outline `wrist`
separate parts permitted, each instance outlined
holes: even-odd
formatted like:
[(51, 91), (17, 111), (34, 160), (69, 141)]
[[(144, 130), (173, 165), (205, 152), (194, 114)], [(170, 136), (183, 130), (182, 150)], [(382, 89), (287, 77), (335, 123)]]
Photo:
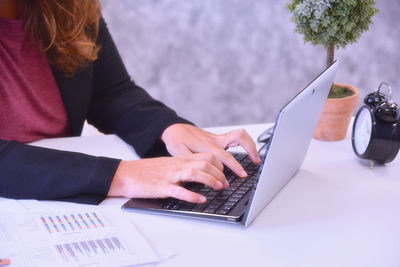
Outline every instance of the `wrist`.
[(161, 137), (160, 137), (162, 141), (163, 141), (166, 145), (171, 136), (173, 136), (176, 129), (186, 124), (178, 123), (174, 123), (176, 124), (173, 124), (168, 127), (162, 132)]
[(110, 196), (125, 196), (124, 192), (125, 184), (125, 180), (124, 176), (125, 171), (125, 167), (127, 163), (126, 161), (120, 161), (111, 183), (109, 191), (107, 195)]

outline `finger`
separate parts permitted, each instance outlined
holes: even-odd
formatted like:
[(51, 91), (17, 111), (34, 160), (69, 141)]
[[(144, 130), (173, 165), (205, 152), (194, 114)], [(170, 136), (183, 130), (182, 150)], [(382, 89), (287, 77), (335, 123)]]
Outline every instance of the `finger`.
[(168, 146), (167, 147), (168, 152), (173, 156), (183, 156), (192, 155), (193, 153), (185, 144), (181, 144), (172, 147)]
[(224, 167), (222, 163), (214, 154), (210, 153), (200, 153), (192, 155), (194, 156), (192, 157), (197, 160), (202, 160), (210, 162), (212, 164), (220, 170), (223, 171)]
[(175, 182), (195, 182), (204, 184), (213, 188), (217, 190), (223, 189), (224, 187), (224, 183), (215, 177), (208, 173), (196, 168), (189, 167), (181, 171), (178, 175), (178, 180)]
[[(214, 165), (208, 161), (202, 160), (196, 160), (198, 161), (194, 161), (190, 162), (188, 166), (198, 169), (210, 175), (215, 178), (223, 184), (223, 188), (225, 188), (229, 187), (229, 183), (226, 178), (223, 172)], [(219, 161), (218, 161), (222, 166), (223, 169), (223, 164)]]
[(216, 156), (219, 160), (236, 174), (240, 177), (242, 177), (243, 178), (248, 176), (246, 172), (240, 164), (233, 156), (233, 155), (228, 152), (225, 150), (219, 147), (215, 147), (215, 149), (213, 151)]
[(169, 190), (168, 195), (175, 198), (189, 202), (198, 203), (204, 203), (208, 200), (203, 195), (193, 192), (182, 187), (177, 185), (173, 185), (169, 187)]
[(250, 136), (245, 130), (241, 129), (239, 130), (234, 130), (218, 137), (222, 139), (220, 142), (225, 149), (229, 147), (238, 146), (238, 145), (244, 148), (247, 153), (248, 153), (250, 158), (254, 163), (259, 164), (261, 163), (261, 160), (258, 154), (257, 150), (256, 145)]

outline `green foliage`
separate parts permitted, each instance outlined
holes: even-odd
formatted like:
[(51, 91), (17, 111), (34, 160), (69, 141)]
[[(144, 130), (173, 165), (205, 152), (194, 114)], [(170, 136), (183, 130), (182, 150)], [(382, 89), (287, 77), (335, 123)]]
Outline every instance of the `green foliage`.
[(351, 96), (355, 94), (354, 92), (344, 87), (341, 87), (337, 85), (333, 85), (328, 96), (328, 98), (343, 98)]
[(292, 13), (292, 20), (296, 25), (296, 32), (304, 35), (304, 40), (315, 45), (321, 44), (326, 48), (333, 45), (337, 48), (344, 48), (349, 44), (356, 42), (360, 37), (363, 32), (368, 30), (369, 26), (372, 22), (372, 18), (375, 13), (380, 12), (375, 7), (375, 0), (293, 0), (287, 6)]

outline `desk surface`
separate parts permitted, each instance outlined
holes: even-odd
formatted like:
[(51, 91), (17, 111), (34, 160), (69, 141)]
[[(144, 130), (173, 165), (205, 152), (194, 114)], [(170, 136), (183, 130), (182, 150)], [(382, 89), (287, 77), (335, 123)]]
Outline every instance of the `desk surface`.
[[(345, 140), (337, 142), (324, 142), (312, 140), (306, 159), (300, 170), (291, 181), (263, 211), (247, 229), (235, 225), (130, 212), (126, 212), (152, 244), (172, 249), (178, 255), (158, 265), (164, 267), (171, 266), (275, 266), (325, 266), (352, 266), (400, 267), (400, 161), (399, 157), (393, 162), (370, 169), (368, 163), (358, 160), (352, 150), (349, 135)], [(127, 159), (134, 159), (138, 157), (132, 149), (115, 136), (91, 136), (76, 138), (66, 138), (38, 141), (36, 145)], [(108, 198), (101, 205), (119, 209), (127, 199), (121, 198)], [(245, 127), (254, 138), (267, 127), (267, 125), (249, 125)], [(214, 132), (224, 132), (232, 127), (209, 129)]]

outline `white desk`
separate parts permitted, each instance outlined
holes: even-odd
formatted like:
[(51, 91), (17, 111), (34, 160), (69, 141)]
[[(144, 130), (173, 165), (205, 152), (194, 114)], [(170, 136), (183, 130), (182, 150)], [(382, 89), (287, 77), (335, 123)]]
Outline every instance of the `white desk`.
[[(129, 212), (129, 215), (152, 244), (172, 249), (178, 255), (159, 265), (163, 267), (198, 266), (250, 266), (278, 266), (353, 267), (359, 266), (400, 267), (400, 156), (390, 164), (369, 169), (368, 164), (360, 162), (353, 153), (349, 136), (345, 141), (335, 142), (324, 142), (313, 140), (305, 161), (301, 169), (293, 179), (263, 211), (247, 229), (238, 226), (219, 223)], [(38, 145), (128, 159), (133, 159), (137, 157), (133, 150), (114, 136), (94, 136), (40, 141)], [(119, 198), (108, 198), (101, 205), (119, 208), (127, 199)], [(264, 125), (252, 125), (246, 127), (253, 137), (268, 127)], [(229, 127), (211, 129), (215, 132), (228, 131)]]

